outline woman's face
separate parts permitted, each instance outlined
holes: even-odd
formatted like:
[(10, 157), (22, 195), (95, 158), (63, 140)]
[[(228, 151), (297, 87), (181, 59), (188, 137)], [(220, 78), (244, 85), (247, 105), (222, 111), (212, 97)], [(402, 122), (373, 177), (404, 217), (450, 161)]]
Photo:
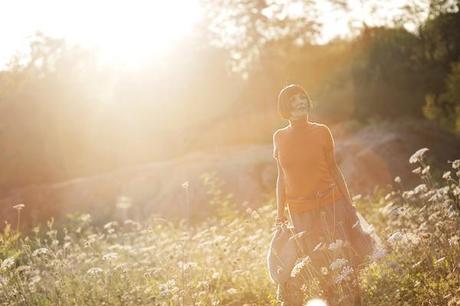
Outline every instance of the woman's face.
[(309, 108), (308, 99), (306, 95), (299, 93), (300, 94), (293, 95), (289, 100), (291, 108), (290, 117), (290, 119), (298, 119), (308, 115)]

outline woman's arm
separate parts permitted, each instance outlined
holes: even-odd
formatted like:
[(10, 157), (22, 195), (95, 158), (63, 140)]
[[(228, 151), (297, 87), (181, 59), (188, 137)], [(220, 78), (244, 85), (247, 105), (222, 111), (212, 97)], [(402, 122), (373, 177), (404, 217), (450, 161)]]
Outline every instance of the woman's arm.
[(277, 171), (276, 188), (276, 192), (277, 212), (276, 223), (282, 223), (287, 221), (285, 211), (286, 201), (285, 186), (283, 169), (282, 168), (279, 161), (278, 154), (277, 136), (278, 132), (275, 132), (273, 136), (273, 156), (277, 163)]
[(326, 152), (326, 159), (328, 162), (329, 169), (331, 170), (331, 174), (339, 189), (342, 194), (349, 203), (352, 204), (352, 200), (346, 183), (342, 172), (339, 167), (336, 161), (334, 150), (329, 150), (331, 151)]
[(286, 221), (287, 219), (285, 212), (286, 201), (285, 188), (284, 177), (281, 166), (280, 165), (278, 161), (277, 163), (278, 173), (276, 183), (276, 190), (277, 212), (277, 221)]
[(327, 163), (334, 181), (337, 185), (340, 191), (351, 208), (355, 211), (350, 193), (346, 183), (345, 179), (341, 170), (337, 163), (335, 155), (335, 143), (328, 127), (327, 130), (325, 150), (326, 160)]

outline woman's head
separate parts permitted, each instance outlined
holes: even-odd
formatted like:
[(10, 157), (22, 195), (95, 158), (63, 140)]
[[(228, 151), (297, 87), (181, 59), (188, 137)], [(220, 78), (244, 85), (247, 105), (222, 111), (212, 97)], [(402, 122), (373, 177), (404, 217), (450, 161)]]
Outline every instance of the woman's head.
[(280, 115), (285, 119), (298, 119), (308, 115), (312, 107), (312, 103), (310, 98), (305, 90), (302, 86), (295, 84), (290, 84), (282, 89), (279, 94), (278, 99), (278, 110)]

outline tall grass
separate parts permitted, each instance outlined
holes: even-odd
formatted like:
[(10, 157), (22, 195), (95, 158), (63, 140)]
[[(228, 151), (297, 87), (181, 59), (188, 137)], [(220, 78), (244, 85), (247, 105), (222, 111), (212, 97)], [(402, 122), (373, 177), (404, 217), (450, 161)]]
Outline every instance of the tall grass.
[[(192, 225), (186, 220), (175, 222), (154, 216), (141, 223), (130, 220), (108, 223), (103, 226), (95, 226), (88, 214), (69, 216), (68, 220), (58, 225), (51, 220), (44, 226), (37, 226), (29, 236), (21, 235), (7, 226), (0, 236), (0, 304), (5, 305), (214, 305), (276, 305), (276, 286), (270, 282), (266, 265), (266, 253), (271, 237), (276, 210), (273, 199), (257, 209), (241, 211), (230, 205), (226, 196), (221, 194), (225, 209), (212, 214), (206, 221)], [(432, 177), (430, 168), (424, 157), (426, 150), (421, 150), (411, 158), (421, 179), (420, 185), (406, 191), (401, 181), (396, 178), (396, 188), (385, 195), (381, 193), (355, 199), (358, 209), (371, 223), (390, 251), (387, 256), (363, 269), (359, 277), (365, 305), (458, 305), (460, 301), (459, 195), (460, 160), (452, 162), (451, 169), (438, 179)], [(213, 198), (214, 206), (218, 205), (218, 198)]]

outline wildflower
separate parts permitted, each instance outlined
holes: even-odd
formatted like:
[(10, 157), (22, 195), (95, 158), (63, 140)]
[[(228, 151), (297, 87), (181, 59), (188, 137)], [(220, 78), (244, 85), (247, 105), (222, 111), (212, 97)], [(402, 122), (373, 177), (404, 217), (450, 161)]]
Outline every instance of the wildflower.
[(41, 280), (41, 276), (37, 274), (33, 276), (30, 280), (29, 286), (33, 286), (40, 282)]
[(291, 277), (295, 277), (302, 269), (305, 266), (310, 262), (310, 258), (311, 257), (307, 256), (305, 257), (304, 257), (295, 265), (291, 271)]
[(0, 288), (6, 286), (8, 283), (8, 279), (4, 277), (0, 276)]
[(424, 153), (430, 149), (427, 148), (422, 148), (417, 151), (410, 157), (409, 162), (412, 164), (417, 162), (418, 161), (422, 160)]
[(425, 167), (424, 167), (422, 171), (422, 175), (426, 175), (429, 171), (430, 170), (430, 166), (429, 165)]
[(35, 257), (42, 255), (45, 255), (49, 253), (49, 250), (48, 249), (43, 247), (44, 248), (39, 248), (35, 250), (32, 252), (32, 256)]
[(98, 267), (95, 267), (88, 269), (87, 272), (88, 275), (93, 275), (91, 276), (99, 274), (103, 272), (103, 269), (102, 269)]
[(374, 251), (374, 252), (371, 256), (371, 260), (374, 261), (384, 257), (386, 254), (386, 250), (382, 248), (379, 248)]
[(343, 258), (337, 258), (337, 259), (333, 261), (330, 265), (330, 269), (333, 270), (339, 269), (343, 266), (348, 263), (348, 260)]
[(394, 179), (394, 182), (397, 183), (401, 183), (401, 178), (398, 176), (397, 175)]
[(21, 273), (22, 272), (31, 270), (31, 267), (26, 265), (22, 265), (18, 267), (17, 266), (16, 271), (17, 273)]
[(24, 208), (25, 206), (25, 204), (17, 204), (12, 207), (15, 209), (20, 210)]
[(238, 292), (237, 289), (233, 288), (229, 288), (228, 290), (227, 288), (227, 293), (231, 294), (232, 295), (237, 293)]
[(386, 194), (384, 198), (385, 201), (389, 200), (393, 195), (393, 192), (389, 192), (391, 193)]
[(390, 237), (386, 240), (392, 244), (398, 242), (396, 241), (400, 241), (403, 237), (403, 234), (400, 232), (398, 231), (396, 232), (391, 235), (390, 236)]
[(421, 173), (422, 170), (421, 167), (417, 167), (416, 169), (412, 170), (412, 173), (418, 174)]
[(408, 199), (412, 197), (414, 195), (414, 191), (410, 190), (411, 191), (404, 191), (402, 195), (402, 196), (404, 199)]
[(132, 205), (132, 201), (130, 197), (123, 196), (119, 196), (116, 202), (116, 207), (120, 209), (127, 209), (131, 207)]
[(442, 200), (443, 196), (442, 196), (441, 192), (438, 191), (434, 193), (428, 200), (430, 202), (434, 201), (438, 201)]
[(460, 168), (460, 159), (456, 159), (458, 160), (454, 160), (452, 163), (452, 167), (453, 169), (457, 169)]
[(360, 194), (356, 194), (358, 195), (353, 196), (352, 200), (355, 201), (357, 201), (361, 199), (362, 197), (362, 195)]
[(407, 244), (412, 244), (416, 245), (419, 244), (420, 240), (420, 237), (417, 235), (413, 233), (408, 233), (403, 236), (403, 242)]
[(212, 276), (213, 279), (217, 279), (220, 278), (221, 274), (220, 273), (216, 271), (216, 272), (213, 273)]
[(460, 195), (460, 187), (458, 186), (456, 186), (453, 191), (453, 194), (456, 196)]
[(342, 247), (343, 245), (343, 241), (339, 239), (336, 240), (336, 241), (329, 244), (328, 249), (332, 251), (333, 251)]
[(102, 258), (103, 260), (108, 261), (113, 260), (118, 258), (118, 254), (114, 252), (110, 252), (105, 254), (104, 254)]
[(327, 267), (321, 267), (321, 272), (323, 275), (327, 275), (328, 274), (328, 270)]
[(108, 223), (104, 225), (104, 229), (108, 229), (118, 226), (118, 222), (116, 221), (111, 221), (113, 222), (108, 222)]
[(451, 178), (451, 171), (446, 171), (448, 172), (445, 172), (442, 176), (443, 179), (447, 179)]
[(426, 192), (428, 190), (426, 185), (425, 184), (421, 184), (419, 185), (414, 188), (414, 192), (417, 194), (421, 192)]
[(9, 257), (5, 259), (2, 263), (0, 267), (2, 270), (6, 270), (12, 267), (15, 263), (15, 261), (13, 257)]
[(342, 270), (341, 272), (335, 279), (336, 284), (340, 284), (340, 283), (348, 278), (350, 274), (354, 271), (352, 267), (348, 266), (345, 266)]
[(90, 222), (91, 220), (91, 215), (89, 214), (82, 214), (79, 219), (84, 223)]
[(448, 239), (449, 245), (453, 247), (453, 246), (457, 246), (459, 245), (460, 237), (457, 235), (456, 235), (452, 236), (452, 237)]
[(179, 261), (178, 264), (181, 269), (183, 268), (185, 270), (189, 270), (189, 269), (197, 267), (197, 263), (195, 262), (185, 262)]
[(182, 183), (182, 186), (184, 189), (188, 189), (189, 187), (189, 181), (186, 181)]

